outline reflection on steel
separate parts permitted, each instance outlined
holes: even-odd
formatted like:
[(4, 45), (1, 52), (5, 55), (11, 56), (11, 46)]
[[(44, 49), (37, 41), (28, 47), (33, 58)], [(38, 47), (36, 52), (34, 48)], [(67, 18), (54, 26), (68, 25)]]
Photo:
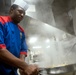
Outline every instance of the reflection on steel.
[(52, 69), (51, 68), (53, 69), (49, 72), (51, 73), (58, 73), (62, 72), (62, 73), (67, 71), (72, 70), (70, 71), (74, 70), (72, 66), (70, 66), (71, 68), (70, 70), (68, 66), (67, 68), (66, 65), (75, 64), (76, 62), (76, 44), (75, 46), (76, 41), (76, 37), (70, 34), (58, 29), (47, 24), (41, 22), (37, 20), (31, 18), (27, 16), (26, 16), (22, 23), (25, 30), (26, 34), (27, 43), (29, 48), (32, 53), (32, 62), (30, 63), (39, 64), (37, 65), (41, 68), (48, 68)]
[(68, 65), (59, 67), (51, 68), (40, 68), (39, 74), (43, 75), (45, 74), (41, 74), (44, 72), (42, 71), (46, 71), (46, 74), (53, 75), (54, 75), (58, 74), (56, 75), (61, 74), (72, 72), (76, 71), (76, 64), (71, 64), (73, 65)]
[(74, 65), (68, 65), (66, 66), (54, 68), (50, 70), (50, 74), (56, 74), (65, 73), (72, 72), (76, 69), (74, 69)]

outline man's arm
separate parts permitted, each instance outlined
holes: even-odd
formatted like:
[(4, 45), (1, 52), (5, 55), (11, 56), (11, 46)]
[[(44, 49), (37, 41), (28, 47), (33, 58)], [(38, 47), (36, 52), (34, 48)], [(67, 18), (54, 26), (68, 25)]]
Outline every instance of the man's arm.
[(20, 59), (24, 61), (25, 61), (26, 55), (24, 54), (20, 54)]
[[(25, 62), (26, 62), (25, 59), (27, 55), (27, 51), (28, 49), (25, 38), (25, 36), (24, 34), (21, 40), (21, 48), (20, 55), (20, 59)], [(23, 70), (19, 69), (20, 75), (24, 75)]]
[[(37, 67), (36, 67), (32, 65), (33, 66), (28, 65), (22, 60), (16, 57), (6, 49), (6, 46), (4, 42), (4, 34), (3, 30), (5, 30), (1, 22), (0, 23), (0, 61), (1, 61), (15, 67), (22, 69), (25, 74), (28, 73), (26, 74), (30, 74), (34, 72), (38, 72), (36, 71)], [(31, 70), (31, 68), (32, 68), (32, 69)]]
[[(22, 54), (20, 54), (20, 59), (24, 61), (25, 62), (26, 55)], [(23, 75), (23, 70), (19, 69), (19, 71), (20, 75)]]
[(4, 62), (15, 67), (17, 67), (23, 70), (25, 70), (25, 69), (28, 65), (23, 61), (20, 59), (16, 57), (12, 54), (6, 49), (0, 49), (0, 59)]
[(17, 67), (23, 70), (23, 73), (28, 75), (32, 74), (35, 75), (33, 74), (37, 75), (38, 71), (37, 70), (37, 66), (33, 65), (28, 65), (22, 60), (16, 57), (12, 54), (6, 49), (0, 49), (0, 60), (12, 66)]

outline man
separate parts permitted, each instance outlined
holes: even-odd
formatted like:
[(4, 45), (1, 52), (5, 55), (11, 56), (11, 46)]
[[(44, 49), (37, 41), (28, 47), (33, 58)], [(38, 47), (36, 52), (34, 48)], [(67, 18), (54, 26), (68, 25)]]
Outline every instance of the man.
[(9, 12), (9, 16), (0, 16), (0, 75), (18, 75), (17, 72), (17, 68), (19, 68), (23, 74), (24, 75), (36, 75), (38, 74), (37, 67), (38, 66), (33, 65), (29, 65), (25, 63), (24, 59), (27, 53), (27, 46), (26, 44), (24, 30), (17, 24), (23, 19), (25, 14), (26, 14), (25, 11), (27, 8), (27, 3), (22, 0), (16, 0), (11, 7)]

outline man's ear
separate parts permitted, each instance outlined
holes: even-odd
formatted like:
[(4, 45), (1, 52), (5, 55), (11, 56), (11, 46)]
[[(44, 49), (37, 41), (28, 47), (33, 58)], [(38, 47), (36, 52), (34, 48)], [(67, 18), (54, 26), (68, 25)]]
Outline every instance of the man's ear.
[(14, 9), (12, 8), (11, 7), (9, 13), (11, 14), (12, 13)]

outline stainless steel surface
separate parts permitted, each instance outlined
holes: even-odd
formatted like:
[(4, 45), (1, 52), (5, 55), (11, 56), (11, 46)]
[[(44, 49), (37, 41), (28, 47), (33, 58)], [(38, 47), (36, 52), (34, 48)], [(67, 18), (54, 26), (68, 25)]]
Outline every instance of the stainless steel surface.
[(39, 74), (45, 75), (43, 73), (47, 74), (48, 75), (60, 75), (67, 74), (72, 72), (72, 75), (75, 75), (76, 68), (76, 64), (70, 64), (72, 65), (60, 66), (62, 67), (49, 68), (40, 68), (40, 73)]
[[(41, 67), (46, 68), (44, 67), (48, 68), (52, 68), (57, 67), (64, 66), (72, 64), (75, 64), (76, 62), (76, 58), (75, 60), (76, 54), (76, 37), (68, 33), (58, 29), (49, 25), (34, 19), (27, 16), (26, 16), (23, 22), (22, 23), (26, 33), (26, 37), (29, 48), (32, 53), (33, 58), (31, 59), (33, 59), (32, 63), (36, 63)], [(38, 62), (34, 61), (34, 58), (37, 59)]]

